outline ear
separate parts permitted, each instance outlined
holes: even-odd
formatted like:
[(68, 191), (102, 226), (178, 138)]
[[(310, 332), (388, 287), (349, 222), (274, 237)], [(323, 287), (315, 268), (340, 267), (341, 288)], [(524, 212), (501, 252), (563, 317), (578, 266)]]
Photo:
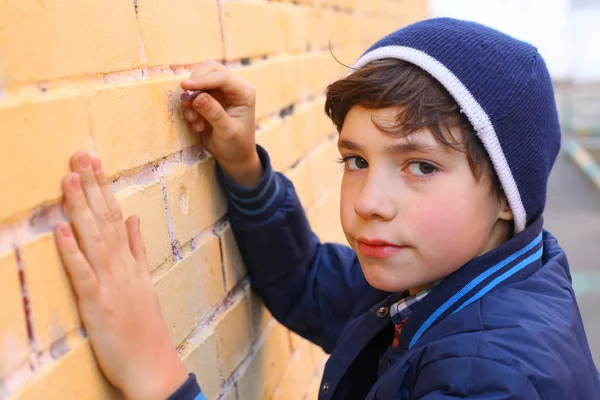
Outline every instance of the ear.
[(513, 214), (509, 204), (505, 196), (503, 195), (500, 200), (500, 202), (498, 210), (498, 218), (502, 220), (508, 221), (512, 221), (513, 219)]

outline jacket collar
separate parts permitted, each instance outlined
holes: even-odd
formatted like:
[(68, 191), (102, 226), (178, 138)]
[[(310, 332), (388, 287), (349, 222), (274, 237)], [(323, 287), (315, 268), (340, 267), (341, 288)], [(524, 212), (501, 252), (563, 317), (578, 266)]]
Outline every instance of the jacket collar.
[(414, 347), (421, 337), (438, 323), (448, 316), (462, 309), (480, 298), (496, 287), (504, 286), (508, 283), (524, 279), (540, 267), (543, 248), (542, 241), (542, 234), (543, 218), (540, 217), (523, 231), (512, 238), (497, 248), (472, 260), (456, 271), (448, 276), (425, 297), (412, 312), (403, 328), (399, 344), (400, 348), (408, 349)]

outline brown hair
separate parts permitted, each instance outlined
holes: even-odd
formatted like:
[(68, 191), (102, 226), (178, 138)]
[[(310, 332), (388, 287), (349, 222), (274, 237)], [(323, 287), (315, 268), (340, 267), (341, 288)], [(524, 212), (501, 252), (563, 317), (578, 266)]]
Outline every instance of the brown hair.
[[(492, 193), (499, 198), (503, 195), (503, 190), (482, 143), (475, 133), (472, 126), (455, 101), (441, 84), (422, 69), (410, 63), (394, 58), (374, 61), (359, 69), (346, 78), (339, 80), (328, 86), (326, 93), (325, 111), (340, 133), (347, 114), (353, 106), (358, 106), (368, 109), (379, 109), (391, 107), (400, 107), (394, 127), (383, 127), (377, 121), (373, 121), (379, 129), (392, 135), (407, 135), (427, 127), (441, 145), (466, 153), (471, 170), (475, 178), (479, 180), (485, 172), (489, 175)], [(454, 137), (450, 129), (459, 126), (461, 133), (460, 137)]]

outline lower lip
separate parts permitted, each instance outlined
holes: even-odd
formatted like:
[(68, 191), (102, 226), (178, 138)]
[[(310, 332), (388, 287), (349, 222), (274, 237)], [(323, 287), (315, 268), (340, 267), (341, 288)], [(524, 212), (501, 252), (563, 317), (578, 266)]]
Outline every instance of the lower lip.
[(387, 258), (392, 256), (403, 250), (405, 247), (394, 246), (388, 245), (369, 245), (362, 242), (358, 242), (358, 249), (360, 253), (367, 257), (376, 258)]

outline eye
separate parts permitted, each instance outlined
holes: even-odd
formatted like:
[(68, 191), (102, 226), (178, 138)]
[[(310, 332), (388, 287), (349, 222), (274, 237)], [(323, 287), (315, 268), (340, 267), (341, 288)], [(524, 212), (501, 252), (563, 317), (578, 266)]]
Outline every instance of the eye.
[(411, 162), (408, 168), (409, 172), (414, 175), (422, 177), (434, 174), (438, 169), (430, 163), (422, 162)]
[(346, 156), (348, 157), (343, 157), (340, 161), (344, 163), (345, 167), (346, 170), (350, 171), (354, 171), (368, 167), (368, 162), (364, 159), (360, 157), (352, 156)]

